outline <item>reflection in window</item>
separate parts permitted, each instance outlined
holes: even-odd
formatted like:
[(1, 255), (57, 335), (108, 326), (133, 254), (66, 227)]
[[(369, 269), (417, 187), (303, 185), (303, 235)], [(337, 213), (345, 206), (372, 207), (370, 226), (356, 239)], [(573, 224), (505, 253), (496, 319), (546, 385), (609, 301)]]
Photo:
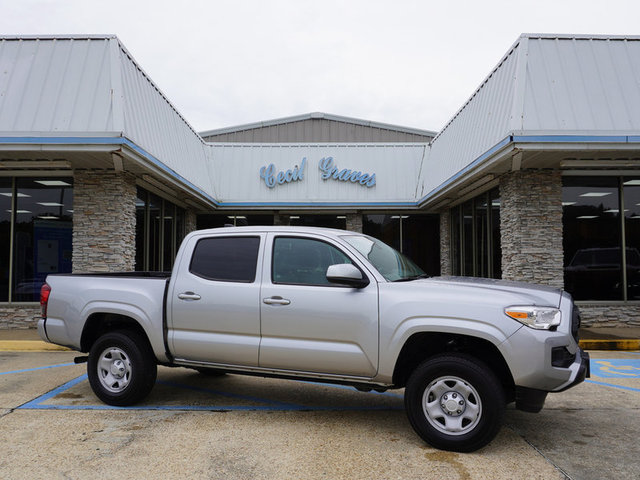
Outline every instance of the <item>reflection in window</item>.
[(260, 237), (220, 237), (218, 238), (207, 238), (199, 240), (195, 247), (190, 266), (190, 272), (205, 279), (216, 281), (251, 283), (255, 281)]
[(346, 229), (346, 215), (290, 215), (290, 225), (297, 226), (323, 227), (341, 229)]
[(640, 300), (640, 179), (630, 178), (623, 178), (623, 190), (624, 206), (626, 253), (626, 273), (627, 295), (627, 300)]
[(332, 285), (325, 277), (329, 266), (337, 264), (352, 263), (350, 259), (338, 249), (328, 243), (312, 239), (293, 237), (278, 237), (274, 240), (272, 279), (273, 283), (297, 284), (306, 285)]
[(197, 216), (197, 230), (228, 226), (249, 226), (274, 225), (274, 219), (273, 215), (268, 215), (240, 214), (231, 213), (227, 214), (202, 214)]
[(0, 178), (0, 301), (33, 302), (39, 299), (40, 287), (49, 273), (66, 273), (71, 271), (72, 253), (73, 180), (69, 178), (21, 178)]
[(363, 233), (378, 239), (409, 257), (413, 261), (430, 276), (440, 275), (439, 219), (438, 215), (403, 213), (390, 215), (363, 215)]
[(619, 185), (619, 179), (615, 177), (564, 177), (563, 182), (563, 217), (564, 279), (565, 289), (573, 295), (576, 300), (623, 300), (624, 296), (623, 288), (621, 231)]
[(12, 210), (13, 194), (13, 180), (10, 178), (0, 178), (0, 302), (4, 302), (8, 301), (9, 295), (10, 271), (10, 253)]
[(451, 209), (451, 265), (453, 274), (458, 275), (495, 278), (501, 278), (500, 219), (500, 198), (498, 189), (494, 189)]
[(135, 271), (170, 271), (181, 242), (185, 235), (185, 211), (181, 208), (166, 200), (141, 188), (138, 188), (136, 203), (136, 242)]

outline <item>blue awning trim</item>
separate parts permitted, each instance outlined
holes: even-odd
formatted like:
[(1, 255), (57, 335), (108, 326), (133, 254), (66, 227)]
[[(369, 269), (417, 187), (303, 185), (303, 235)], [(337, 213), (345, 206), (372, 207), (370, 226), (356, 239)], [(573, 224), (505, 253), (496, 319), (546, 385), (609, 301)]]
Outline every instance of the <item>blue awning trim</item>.
[(125, 146), (131, 149), (168, 175), (186, 186), (217, 207), (219, 202), (181, 175), (176, 172), (144, 149), (140, 147), (132, 141), (125, 137), (0, 137), (0, 144), (10, 144), (23, 145), (27, 144), (42, 145), (116, 145)]
[(461, 170), (425, 195), (419, 201), (393, 202), (220, 202), (166, 165), (147, 151), (126, 137), (102, 137), (98, 136), (84, 137), (58, 137), (26, 136), (14, 137), (0, 136), (0, 144), (32, 145), (115, 145), (126, 146), (147, 160), (157, 168), (193, 191), (216, 207), (227, 208), (301, 208), (305, 207), (364, 208), (418, 208), (436, 195), (499, 151), (519, 143), (562, 144), (579, 144), (583, 143), (598, 144), (640, 144), (640, 135), (509, 135), (482, 154)]

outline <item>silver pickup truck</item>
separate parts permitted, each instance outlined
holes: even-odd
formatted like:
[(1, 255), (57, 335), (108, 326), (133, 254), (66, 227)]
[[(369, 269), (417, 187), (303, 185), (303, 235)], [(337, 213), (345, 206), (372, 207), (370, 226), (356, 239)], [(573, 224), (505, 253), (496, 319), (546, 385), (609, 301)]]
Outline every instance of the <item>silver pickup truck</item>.
[(579, 315), (570, 295), (558, 289), (496, 280), (459, 277), (428, 277), (413, 262), (377, 239), (353, 232), (319, 228), (291, 227), (238, 227), (195, 231), (183, 239), (172, 274), (144, 272), (107, 274), (50, 275), (41, 291), (42, 317), (38, 325), (41, 338), (88, 354), (88, 376), (92, 389), (103, 402), (120, 407), (144, 400), (155, 384), (157, 365), (189, 367), (211, 374), (233, 373), (310, 380), (348, 385), (366, 391), (404, 388), (405, 405), (410, 424), (425, 441), (438, 448), (457, 451), (473, 451), (489, 443), (499, 430), (506, 403), (515, 402), (517, 409), (540, 412), (548, 392), (559, 392), (583, 381), (589, 370), (588, 355), (578, 348)]

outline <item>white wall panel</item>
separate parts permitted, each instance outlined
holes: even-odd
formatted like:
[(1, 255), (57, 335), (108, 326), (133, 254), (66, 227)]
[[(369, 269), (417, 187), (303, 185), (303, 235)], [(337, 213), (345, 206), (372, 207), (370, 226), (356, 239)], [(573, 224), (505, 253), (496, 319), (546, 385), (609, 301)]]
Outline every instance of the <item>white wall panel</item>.
[[(426, 144), (400, 145), (363, 144), (359, 145), (259, 144), (212, 144), (211, 148), (213, 165), (216, 173), (216, 189), (219, 202), (226, 203), (246, 202), (258, 204), (275, 203), (336, 203), (415, 202), (416, 183)], [(334, 163), (340, 170), (348, 169), (376, 175), (376, 186), (368, 187), (355, 183), (322, 178), (319, 163), (323, 157), (333, 157)], [(278, 171), (285, 171), (301, 164), (303, 158), (307, 159), (303, 180), (284, 184), (269, 188), (260, 176), (260, 169), (273, 163)]]

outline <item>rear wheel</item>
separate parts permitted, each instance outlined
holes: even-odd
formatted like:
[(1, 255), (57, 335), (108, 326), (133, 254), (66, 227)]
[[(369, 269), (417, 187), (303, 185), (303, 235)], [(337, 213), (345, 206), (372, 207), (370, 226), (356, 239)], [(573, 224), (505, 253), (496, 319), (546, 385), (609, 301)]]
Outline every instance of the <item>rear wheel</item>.
[(157, 369), (155, 358), (146, 338), (133, 332), (123, 331), (118, 331), (103, 335), (92, 346), (87, 364), (87, 371), (90, 384), (96, 396), (109, 405), (120, 406), (132, 405), (140, 401), (148, 395), (155, 384)]
[(419, 436), (428, 443), (439, 449), (463, 452), (475, 451), (489, 443), (496, 435), (500, 428), (505, 408), (505, 397), (503, 389), (495, 374), (485, 365), (470, 356), (462, 354), (445, 354), (429, 359), (418, 366), (408, 380), (405, 391), (405, 406), (410, 423)]

